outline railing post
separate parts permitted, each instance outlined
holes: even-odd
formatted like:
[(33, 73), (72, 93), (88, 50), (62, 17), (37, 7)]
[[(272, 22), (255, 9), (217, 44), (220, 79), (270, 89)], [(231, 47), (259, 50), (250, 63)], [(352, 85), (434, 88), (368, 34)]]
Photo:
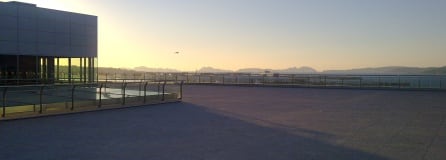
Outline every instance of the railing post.
[(127, 83), (124, 82), (121, 89), (122, 95), (122, 105), (125, 105), (126, 97), (125, 93), (126, 95), (126, 89)]
[(381, 78), (382, 77), (378, 76), (378, 88), (381, 88)]
[(418, 88), (421, 88), (421, 81), (419, 77), (418, 78)]
[(248, 84), (252, 84), (251, 81), (251, 73), (249, 73), (248, 78)]
[(180, 86), (180, 94), (179, 92), (180, 96), (179, 99), (182, 100), (183, 96), (183, 85), (184, 81), (181, 81)]
[(136, 81), (137, 77), (135, 72), (133, 75), (133, 80)]
[(307, 81), (307, 86), (310, 86), (310, 79), (311, 79), (309, 75), (308, 74)]
[(108, 91), (107, 90), (107, 85), (108, 81), (106, 80), (104, 84), (104, 92)]
[[(67, 78), (66, 73), (62, 72), (63, 78), (65, 81), (67, 79), (66, 76)], [(36, 85), (38, 82), (38, 78), (39, 80), (38, 75), (38, 74), (36, 74)]]
[(164, 101), (165, 99), (165, 91), (166, 81), (164, 81), (162, 89), (162, 99), (160, 100)]
[(102, 105), (102, 91), (103, 85), (102, 82), (99, 88), (99, 100), (98, 107), (99, 109)]
[(141, 95), (142, 88), (141, 90), (142, 85), (142, 81), (140, 81), (138, 86), (139, 92), (138, 91), (138, 96), (142, 96)]
[(324, 87), (327, 87), (327, 75), (324, 75)]
[(198, 82), (200, 85), (201, 81), (201, 74), (199, 74), (198, 77)]
[(43, 110), (43, 91), (45, 86), (41, 86), (40, 88), (39, 97), (39, 114), (42, 114)]
[(222, 84), (225, 84), (225, 77), (223, 73), (222, 78)]
[(146, 93), (148, 82), (146, 81), (144, 85), (144, 97), (143, 102), (145, 105), (146, 101)]
[(362, 88), (362, 77), (359, 77), (359, 88)]
[(6, 86), (3, 90), (2, 101), (2, 117), (5, 117), (6, 115), (6, 100), (7, 88)]
[(73, 85), (71, 91), (72, 95), (71, 93), (71, 109), (69, 110), (74, 110), (74, 97), (75, 89), (75, 85)]
[(398, 77), (398, 88), (401, 88), (401, 79), (399, 74)]
[(160, 98), (160, 91), (161, 83), (159, 80), (157, 87), (157, 98)]
[(238, 84), (238, 75), (235, 75), (235, 83)]

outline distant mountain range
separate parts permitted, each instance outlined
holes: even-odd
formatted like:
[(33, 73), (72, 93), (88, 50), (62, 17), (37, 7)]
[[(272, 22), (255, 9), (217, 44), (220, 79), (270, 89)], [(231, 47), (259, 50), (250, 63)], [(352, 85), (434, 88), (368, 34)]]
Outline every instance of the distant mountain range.
[(196, 72), (201, 73), (229, 73), (234, 72), (230, 70), (218, 69), (211, 67), (202, 67), (202, 68), (196, 71)]
[[(319, 72), (313, 68), (304, 66), (299, 68), (295, 67), (284, 69), (279, 69), (273, 70), (275, 69), (251, 68), (246, 68), (237, 70), (234, 72), (240, 73), (271, 73), (294, 74), (382, 74), (401, 75), (418, 74), (416, 75), (422, 74), (420, 75), (426, 74), (435, 75), (446, 74), (446, 67), (429, 67), (425, 68), (417, 67), (409, 67), (391, 66), (387, 67), (367, 68), (363, 68), (344, 70), (328, 70)], [(216, 69), (211, 67), (204, 67), (197, 71), (203, 73), (220, 73), (225, 72), (223, 73), (233, 72), (229, 70)]]
[(310, 67), (301, 67), (299, 68), (295, 67), (291, 67), (293, 68), (281, 69), (275, 69), (277, 70), (271, 69), (266, 69), (254, 68), (250, 68), (240, 69), (235, 72), (246, 73), (263, 73), (267, 72), (272, 73), (292, 74), (311, 74), (316, 73), (318, 72), (314, 69)]
[(163, 68), (151, 68), (143, 66), (138, 66), (140, 67), (136, 67), (132, 70), (144, 72), (161, 72), (165, 73), (178, 72), (182, 72), (180, 71), (175, 69)]
[(442, 75), (446, 74), (446, 66), (442, 67), (428, 67), (424, 68), (418, 67), (405, 67), (395, 66), (392, 66), (388, 67), (368, 68), (364, 68), (345, 70), (327, 70), (320, 73), (335, 74), (389, 74), (396, 75), (423, 74), (438, 75), (442, 74)]
[[(206, 73), (234, 73), (232, 72), (241, 73), (271, 73), (294, 74), (379, 74), (402, 75), (406, 75), (410, 74), (417, 75), (446, 75), (446, 66), (442, 67), (424, 67), (426, 68), (418, 67), (410, 67), (392, 66), (387, 67), (367, 68), (363, 68), (344, 70), (327, 70), (319, 72), (311, 67), (294, 67), (283, 69), (275, 69), (253, 68), (248, 68), (240, 69), (235, 71), (215, 68), (211, 67), (202, 67), (201, 69), (194, 71), (189, 72)], [(166, 68), (151, 68), (143, 66), (139, 67), (136, 67), (132, 69), (127, 69), (104, 67), (100, 67), (100, 72), (105, 73), (114, 73), (149, 72), (161, 72), (165, 73), (184, 72), (179, 70)]]

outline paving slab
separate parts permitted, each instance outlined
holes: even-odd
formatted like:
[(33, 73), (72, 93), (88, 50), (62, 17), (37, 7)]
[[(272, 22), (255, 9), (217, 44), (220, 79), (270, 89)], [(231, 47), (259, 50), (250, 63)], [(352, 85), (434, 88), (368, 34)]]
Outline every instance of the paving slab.
[(184, 87), (184, 98), (182, 103), (176, 103), (111, 110), (47, 117), (0, 122), (0, 159), (163, 159), (206, 159), (213, 160), (238, 159), (242, 160), (251, 159), (259, 160), (266, 159), (379, 159), (427, 159), (440, 160), (445, 159), (446, 136), (446, 103), (446, 92), (338, 89), (292, 88), (214, 86), (189, 85)]

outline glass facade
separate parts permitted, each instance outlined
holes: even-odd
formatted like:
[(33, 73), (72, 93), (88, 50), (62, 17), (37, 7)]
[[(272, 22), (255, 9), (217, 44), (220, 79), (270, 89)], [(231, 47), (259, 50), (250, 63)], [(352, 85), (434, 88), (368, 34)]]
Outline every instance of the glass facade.
[(57, 83), (91, 83), (96, 82), (97, 72), (97, 17), (90, 15), (62, 11), (37, 7), (35, 4), (31, 4), (19, 2), (0, 2), (0, 85), (50, 84)]
[(93, 57), (85, 57), (75, 58), (71, 57), (67, 58), (57, 57), (26, 56), (0, 55), (0, 85), (15, 85), (38, 84), (68, 83), (93, 83), (97, 81), (97, 58)]

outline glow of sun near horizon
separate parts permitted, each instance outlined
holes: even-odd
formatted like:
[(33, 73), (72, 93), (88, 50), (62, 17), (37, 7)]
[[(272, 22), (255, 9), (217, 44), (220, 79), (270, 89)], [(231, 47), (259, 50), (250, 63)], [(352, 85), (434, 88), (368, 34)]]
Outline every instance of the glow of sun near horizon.
[(205, 0), (127, 0), (22, 0), (22, 2), (33, 3), (41, 7), (87, 14), (98, 16), (99, 67), (121, 67), (130, 68), (141, 66), (177, 69), (187, 71), (192, 71), (205, 66), (233, 70), (252, 67), (277, 69), (298, 66), (310, 66), (318, 70), (389, 66), (406, 66), (425, 67), (445, 66), (446, 52), (446, 9), (446, 1), (438, 0), (366, 0), (362, 1), (352, 0), (217, 0), (213, 1)]

